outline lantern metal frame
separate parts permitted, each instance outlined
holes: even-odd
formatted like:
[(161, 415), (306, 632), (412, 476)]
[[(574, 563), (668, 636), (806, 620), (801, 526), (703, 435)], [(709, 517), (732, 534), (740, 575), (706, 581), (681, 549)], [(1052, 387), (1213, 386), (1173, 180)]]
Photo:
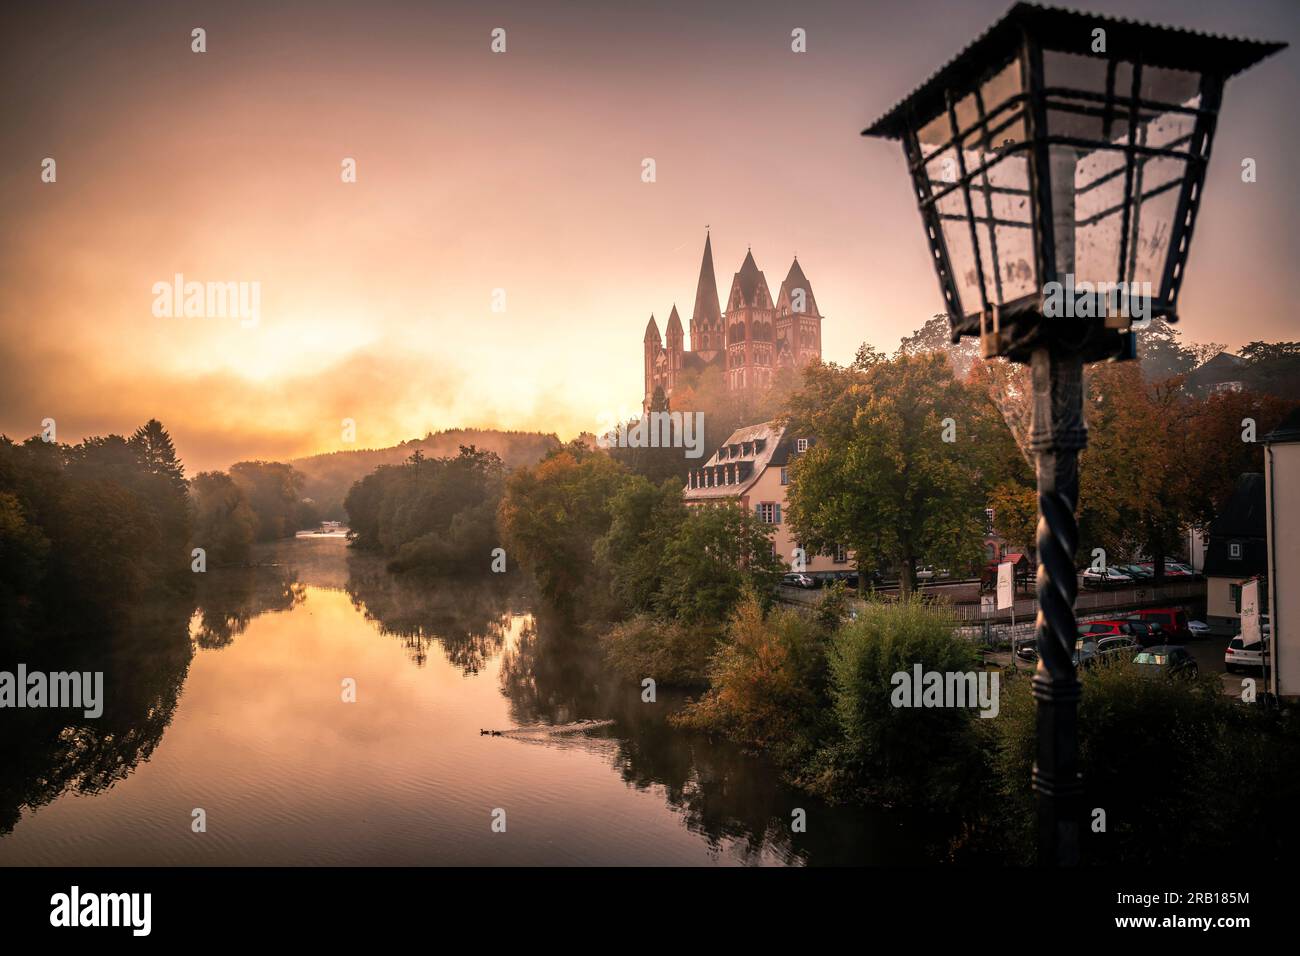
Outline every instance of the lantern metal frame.
[[(1176, 323), (1178, 298), (1203, 189), (1223, 88), (1228, 78), (1281, 49), (1286, 44), (1222, 37), (1020, 2), (968, 48), (867, 129), (862, 135), (901, 140), (955, 343), (963, 336), (980, 336), (985, 357), (1002, 356), (1025, 363), (1037, 345), (1061, 338), (1080, 351), (1085, 361), (1133, 357), (1135, 348), (1127, 323), (1055, 318), (1044, 322), (1043, 286), (1059, 281), (1049, 151), (1055, 145), (1122, 154), (1123, 166), (1087, 185), (1096, 189), (1122, 174), (1124, 183), (1121, 202), (1095, 215), (1096, 220), (1117, 212), (1122, 216), (1113, 282), (1132, 282), (1137, 234), (1144, 203), (1172, 189), (1179, 190), (1165, 257), (1151, 301), (1151, 315)], [(1034, 291), (1001, 302), (997, 240), (998, 226), (1023, 228), (1027, 223), (997, 220), (994, 196), (1027, 191), (1035, 275)], [(965, 219), (978, 280), (978, 307), (966, 308), (958, 289), (942, 223)], [(1054, 53), (1080, 55), (1105, 64), (1105, 92), (1048, 83), (1043, 58)], [(1144, 70), (1176, 70), (1199, 75), (1196, 105), (1165, 102), (1143, 93)], [(1138, 128), (1158, 115), (1187, 116), (1192, 130), (1162, 146), (1139, 142)], [(982, 89), (1013, 62), (1019, 66), (1019, 91), (986, 109)], [(1018, 190), (990, 183), (989, 171), (1018, 157), (1027, 158), (1028, 189)], [(1144, 190), (1141, 173), (1146, 162), (1162, 157), (1186, 163), (1183, 175)], [(1050, 127), (1048, 114), (1100, 118), (1100, 137), (1066, 135)], [(949, 135), (927, 153), (920, 142), (919, 131), (946, 114)], [(958, 167), (952, 180), (934, 181), (926, 165), (950, 150)], [(973, 96), (977, 114), (973, 123), (958, 122), (957, 100)], [(956, 192), (962, 197), (962, 214), (941, 212), (941, 202)], [(1022, 122), (1023, 138), (994, 146), (999, 134)], [(987, 159), (968, 169), (965, 145), (975, 143)], [(1096, 28), (1105, 30), (1104, 52), (1092, 51)], [(988, 263), (978, 228), (987, 228)], [(975, 193), (982, 193), (983, 213), (976, 212)]]
[[(1030, 365), (1033, 390), (1031, 447), (1035, 455), (1039, 520), (1036, 533), (1038, 613), (1035, 628), (1039, 661), (1033, 681), (1038, 733), (1032, 783), (1037, 796), (1039, 862), (1068, 866), (1080, 861), (1083, 787), (1078, 765), (1077, 707), (1081, 692), (1072, 655), (1076, 637), (1078, 456), (1088, 440), (1083, 411), (1083, 366), (1088, 361), (1133, 358), (1136, 345), (1128, 316), (1047, 317), (1046, 285), (1061, 281), (1054, 197), (1070, 202), (1059, 228), (1071, 246), (1064, 257), (1072, 271), (1078, 246), (1077, 196), (1124, 175), (1121, 204), (1090, 213), (1089, 220), (1120, 214), (1115, 283), (1131, 283), (1143, 203), (1178, 188), (1168, 239), (1147, 240), (1162, 258), (1153, 263), (1160, 282), (1152, 297), (1150, 314), (1174, 321), (1225, 81), (1286, 45), (1218, 36), (1020, 3), (975, 42), (863, 134), (901, 140), (943, 297), (948, 305), (953, 344), (965, 335), (979, 335), (985, 358), (1001, 356)], [(1034, 274), (1028, 291), (1004, 298), (997, 242), (998, 225), (1029, 230)], [(1028, 220), (999, 222), (988, 171), (1021, 154), (1025, 160), (1024, 189), (1009, 191), (1028, 200)], [(1106, 62), (1104, 92), (1046, 83), (1045, 60), (1049, 53), (1081, 55)], [(966, 222), (979, 297), (978, 308), (964, 307), (943, 227), (945, 220)], [(1143, 72), (1151, 68), (1198, 75), (1198, 94), (1179, 105), (1144, 95)], [(1161, 146), (1139, 139), (1138, 130), (1163, 114), (1191, 117), (1191, 130)], [(1123, 165), (1079, 187), (1079, 163), (1101, 149), (1121, 153)], [(1055, 114), (1100, 117), (1099, 136), (1068, 136), (1050, 125)], [(981, 90), (1018, 64), (1020, 89), (986, 109)], [(1144, 165), (1161, 157), (1183, 161), (1182, 173), (1157, 184), (1145, 183)], [(951, 149), (957, 174), (937, 185), (927, 166)], [(926, 154), (921, 131), (946, 116), (949, 132)], [(994, 136), (1021, 118), (1021, 138), (994, 146)], [(984, 161), (967, 170), (964, 147), (973, 135)], [(941, 209), (943, 198), (960, 194), (962, 216)], [(1061, 175), (1073, 169), (1068, 191), (1052, 180), (1054, 159)], [(993, 297), (978, 231), (986, 228)], [(973, 96), (975, 122), (959, 123), (959, 103), (968, 114)], [(1091, 50), (1097, 28), (1104, 30), (1103, 50)], [(983, 190), (983, 215), (976, 215), (975, 189)], [(1117, 123), (1125, 124), (1121, 142), (1111, 141)], [(1120, 69), (1128, 73), (1126, 96)]]

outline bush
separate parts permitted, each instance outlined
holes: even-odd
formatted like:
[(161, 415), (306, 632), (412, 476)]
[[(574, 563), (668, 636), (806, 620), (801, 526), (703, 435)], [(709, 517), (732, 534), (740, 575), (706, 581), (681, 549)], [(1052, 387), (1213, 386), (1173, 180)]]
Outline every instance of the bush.
[(607, 662), (623, 677), (638, 681), (650, 676), (660, 685), (696, 686), (704, 683), (708, 659), (717, 645), (719, 634), (717, 629), (661, 620), (648, 615), (639, 615), (612, 627), (601, 639), (602, 648)]
[[(1250, 846), (1255, 861), (1291, 859), (1300, 847), (1300, 828), (1293, 810), (1300, 798), (1300, 738), (1293, 723), (1256, 705), (1242, 705), (1222, 693), (1220, 676), (1212, 673), (1193, 680), (1151, 680), (1125, 662), (1087, 669), (1081, 675), (1083, 694), (1079, 709), (1080, 767), (1085, 788), (1082, 856), (1086, 862), (1113, 865), (1240, 863), (1241, 847)], [(989, 824), (1011, 862), (1032, 863), (1035, 837), (1035, 803), (1030, 781), (1035, 745), (1035, 708), (1029, 678), (1018, 678), (1004, 683), (1000, 717), (986, 722), (995, 742), (990, 755), (997, 779), (995, 809), (989, 813)], [(1106, 831), (1092, 831), (1093, 809), (1105, 810)]]
[(752, 588), (743, 595), (728, 624), (725, 637), (708, 666), (710, 690), (672, 719), (679, 726), (722, 733), (742, 743), (767, 749), (781, 764), (794, 768), (812, 753), (825, 727), (826, 706), (825, 685), (825, 632), (808, 616), (792, 608), (777, 608), (764, 616), (763, 603)]
[(814, 786), (829, 796), (867, 798), (878, 802), (944, 810), (955, 809), (964, 794), (979, 783), (981, 767), (977, 710), (969, 707), (899, 708), (891, 704), (893, 674), (921, 665), (925, 671), (964, 672), (980, 669), (973, 646), (953, 634), (952, 622), (944, 613), (913, 598), (889, 603), (872, 603), (834, 635), (829, 654), (830, 693), (837, 739), (821, 752), (809, 772)]

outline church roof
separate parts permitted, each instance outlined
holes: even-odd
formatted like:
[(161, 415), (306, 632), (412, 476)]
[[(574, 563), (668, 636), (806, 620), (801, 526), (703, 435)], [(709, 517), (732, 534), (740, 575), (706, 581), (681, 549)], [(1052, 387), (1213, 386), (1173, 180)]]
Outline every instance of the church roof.
[(644, 341), (649, 342), (649, 341), (660, 342), (660, 337), (659, 332), (653, 314), (652, 314), (646, 328), (644, 337)]
[(782, 284), (778, 300), (779, 304), (789, 306), (792, 301), (794, 289), (804, 289), (804, 307), (801, 313), (814, 316), (820, 316), (810, 283), (805, 276), (796, 257), (793, 262), (787, 275)]
[(724, 357), (726, 353), (722, 349), (714, 352), (707, 358), (698, 351), (687, 351), (682, 354), (682, 369), (703, 369), (711, 366), (724, 367)]
[[(734, 431), (723, 444), (705, 463), (701, 468), (710, 468), (733, 465), (740, 479), (728, 484), (712, 484), (707, 487), (699, 486), (683, 489), (686, 500), (728, 499), (743, 496), (762, 475), (780, 444), (785, 428), (772, 421), (740, 428)], [(747, 443), (750, 447), (747, 453), (743, 448)]]
[(721, 327), (721, 313), (711, 249), (711, 236), (707, 233), (700, 271), (692, 320), (692, 325), (699, 325), (705, 327)]
[(682, 324), (675, 303), (672, 308), (666, 329), (666, 334), (670, 336), (676, 333), (679, 337), (682, 333)]
[(758, 268), (752, 255), (752, 251), (747, 251), (746, 257), (742, 264), (741, 268), (735, 275), (734, 284), (739, 286), (742, 296), (742, 302), (746, 305), (753, 304), (758, 290), (761, 286), (766, 287), (766, 282), (763, 274)]

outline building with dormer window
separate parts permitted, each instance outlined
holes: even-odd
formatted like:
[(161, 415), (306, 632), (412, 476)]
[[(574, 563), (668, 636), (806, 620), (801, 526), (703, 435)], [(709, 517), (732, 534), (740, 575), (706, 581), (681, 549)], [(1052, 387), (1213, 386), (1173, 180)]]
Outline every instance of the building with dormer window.
[[(791, 468), (801, 451), (809, 447), (809, 441), (786, 433), (785, 429), (771, 422), (736, 429), (702, 466), (689, 472), (684, 493), (686, 504), (691, 507), (703, 507), (710, 504), (736, 502), (756, 515), (761, 522), (772, 525), (774, 550), (788, 567), (795, 567), (795, 550), (799, 547), (787, 523), (787, 494)], [(852, 552), (840, 546), (831, 554), (805, 554), (803, 570), (810, 572), (850, 570), (854, 567)]]

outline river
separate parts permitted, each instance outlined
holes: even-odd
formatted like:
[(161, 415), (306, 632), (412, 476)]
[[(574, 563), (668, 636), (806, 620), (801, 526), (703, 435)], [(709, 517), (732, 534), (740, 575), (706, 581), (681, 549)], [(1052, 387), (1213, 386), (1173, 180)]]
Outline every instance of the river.
[[(639, 685), (615, 679), (601, 668), (594, 643), (571, 628), (545, 624), (519, 577), (425, 582), (396, 578), (378, 560), (350, 551), (342, 537), (287, 540), (258, 550), (258, 567), (206, 572), (194, 602), (144, 609), (124, 632), (52, 643), (26, 662), (29, 668), (104, 670), (106, 707), (97, 721), (71, 711), (7, 711), (0, 783), (0, 865), (725, 865), (888, 864), (932, 861), (942, 840), (927, 822), (880, 811), (830, 806), (782, 783), (763, 759), (665, 723), (682, 697), (661, 690), (656, 703), (642, 703)], [(614, 725), (576, 735), (483, 736), (481, 730), (561, 724), (581, 719), (614, 719)], [(806, 832), (791, 832), (796, 809), (806, 815)], [(346, 679), (355, 681), (355, 703), (343, 700)], [(206, 830), (195, 832), (196, 811), (201, 811)]]

